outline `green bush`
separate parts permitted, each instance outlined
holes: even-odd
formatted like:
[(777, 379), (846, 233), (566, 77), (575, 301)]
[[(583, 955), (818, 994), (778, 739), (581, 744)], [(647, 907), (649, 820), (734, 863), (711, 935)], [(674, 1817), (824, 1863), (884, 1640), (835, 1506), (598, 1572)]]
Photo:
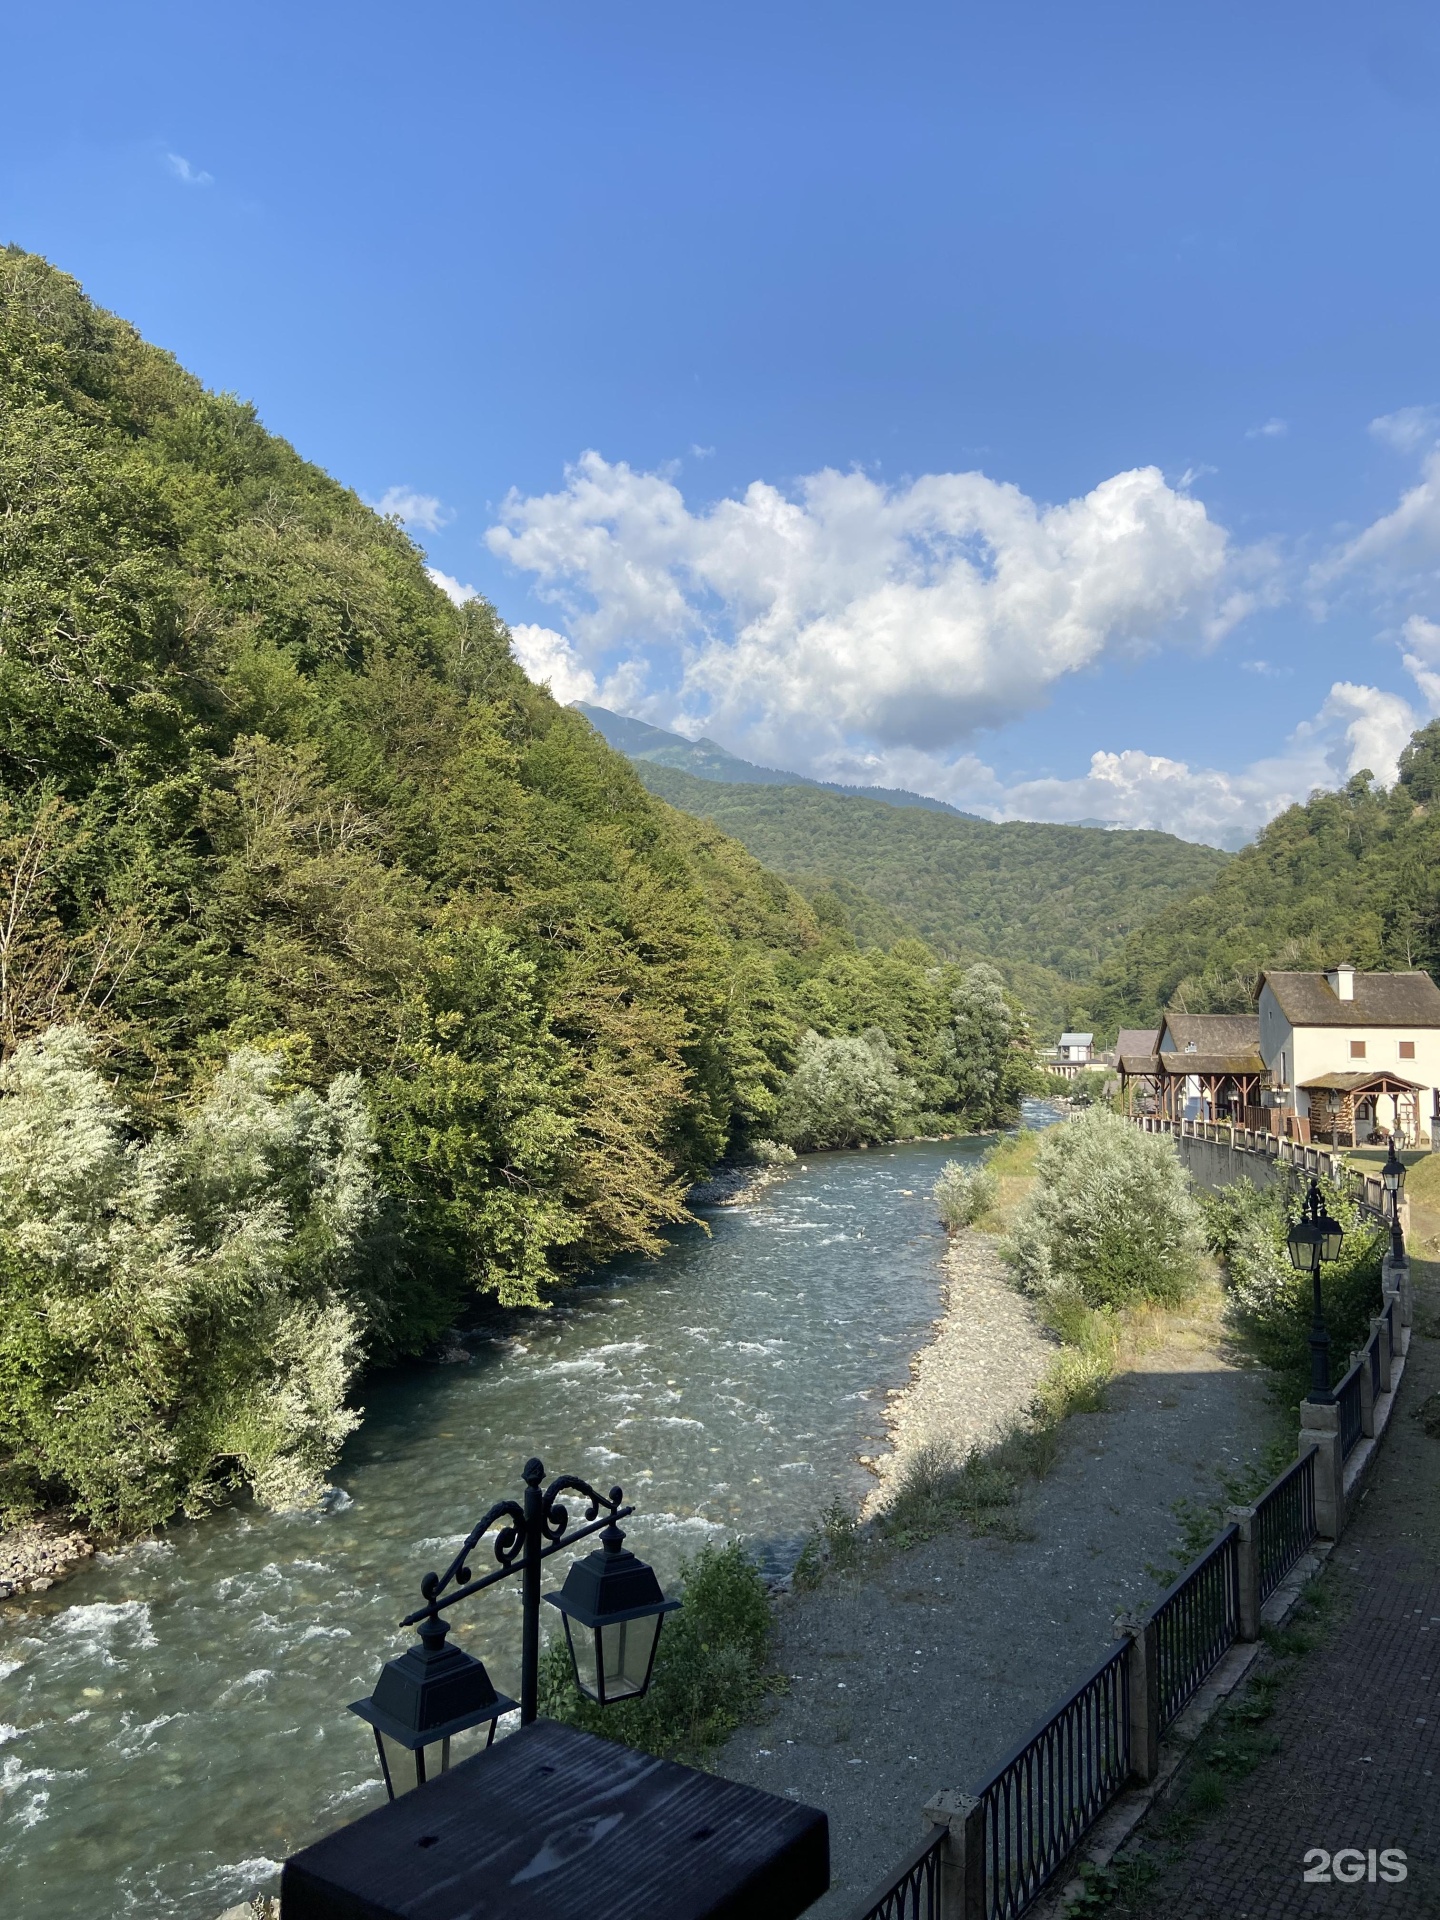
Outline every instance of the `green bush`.
[(1015, 1222), (1004, 1252), (1022, 1287), (1035, 1294), (1067, 1293), (1091, 1308), (1121, 1307), (1143, 1301), (1172, 1302), (1182, 1298), (1195, 1282), (1204, 1248), (1203, 1218), (1188, 1176), (1169, 1137), (1147, 1135), (1104, 1108), (1091, 1108), (1075, 1121), (1045, 1131), (1035, 1156), (1036, 1181)]
[(933, 1188), (933, 1194), (942, 1224), (952, 1231), (971, 1224), (996, 1204), (1000, 1189), (998, 1175), (982, 1162), (965, 1162), (950, 1160), (943, 1168)]
[(849, 1147), (894, 1137), (898, 1116), (914, 1092), (897, 1070), (893, 1049), (882, 1029), (871, 1028), (858, 1038), (845, 1037), (823, 1038), (811, 1030), (800, 1041), (795, 1069), (781, 1092), (778, 1129), (787, 1144), (803, 1150)]
[[(1215, 1195), (1202, 1196), (1207, 1243), (1223, 1264), (1238, 1329), (1248, 1350), (1277, 1376), (1277, 1391), (1284, 1399), (1299, 1399), (1308, 1389), (1310, 1374), (1308, 1339), (1313, 1317), (1313, 1281), (1291, 1265), (1286, 1245), (1287, 1229), (1303, 1204), (1304, 1190), (1256, 1187), (1242, 1179)], [(1354, 1203), (1328, 1181), (1320, 1182), (1327, 1209), (1345, 1230), (1340, 1260), (1321, 1268), (1322, 1306), (1331, 1343), (1332, 1384), (1347, 1369), (1349, 1352), (1368, 1339), (1369, 1320), (1381, 1307), (1381, 1264), (1388, 1240), (1385, 1228), (1363, 1218)]]
[(236, 1485), (277, 1507), (312, 1499), (356, 1417), (344, 1404), (358, 1355), (363, 1293), (382, 1248), (371, 1129), (356, 1076), (339, 1076), (325, 1093), (282, 1090), (283, 1059), (249, 1048), (234, 1054), (178, 1128), (138, 1144), (110, 1087), (93, 1066), (91, 1039), (78, 1028), (57, 1028), (22, 1044), (0, 1073), (0, 1520), (59, 1503), (102, 1528), (135, 1529), (205, 1506)]
[(579, 1693), (564, 1638), (551, 1641), (541, 1665), (541, 1709), (547, 1716), (662, 1757), (699, 1758), (749, 1716), (763, 1696), (772, 1625), (769, 1597), (760, 1570), (738, 1544), (705, 1548), (681, 1569), (683, 1604), (663, 1625), (650, 1689), (642, 1699), (602, 1709)]

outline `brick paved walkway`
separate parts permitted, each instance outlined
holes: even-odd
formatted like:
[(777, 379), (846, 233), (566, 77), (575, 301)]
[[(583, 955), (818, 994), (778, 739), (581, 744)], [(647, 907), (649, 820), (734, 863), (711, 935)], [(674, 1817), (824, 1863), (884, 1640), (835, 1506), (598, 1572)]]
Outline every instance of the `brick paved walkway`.
[[(1440, 1918), (1440, 1440), (1428, 1437), (1412, 1415), (1440, 1386), (1440, 1267), (1417, 1264), (1416, 1326), (1399, 1402), (1361, 1507), (1322, 1577), (1337, 1601), (1334, 1624), (1280, 1692), (1264, 1732), (1278, 1736), (1279, 1749), (1240, 1783), (1175, 1857), (1155, 1835), (1141, 1842), (1163, 1868), (1136, 1912), (1185, 1920), (1305, 1920), (1314, 1915), (1389, 1913)], [(1399, 1885), (1356, 1883), (1305, 1884), (1302, 1857), (1310, 1847), (1404, 1850), (1409, 1876)]]

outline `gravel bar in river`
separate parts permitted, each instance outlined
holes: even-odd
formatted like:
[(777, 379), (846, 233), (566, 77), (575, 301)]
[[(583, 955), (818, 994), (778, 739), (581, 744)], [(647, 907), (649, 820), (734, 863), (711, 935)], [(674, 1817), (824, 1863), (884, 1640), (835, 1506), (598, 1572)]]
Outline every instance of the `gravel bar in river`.
[(909, 1456), (932, 1444), (947, 1447), (962, 1458), (973, 1446), (990, 1444), (1027, 1407), (1058, 1346), (1039, 1324), (1032, 1306), (1011, 1284), (1000, 1259), (998, 1238), (969, 1228), (952, 1238), (945, 1259), (945, 1312), (935, 1324), (935, 1338), (912, 1361), (910, 1385), (893, 1393), (886, 1414), (891, 1451), (869, 1461), (879, 1482), (863, 1507), (867, 1517), (887, 1503), (895, 1479)]
[[(776, 1665), (790, 1684), (770, 1719), (738, 1731), (716, 1758), (717, 1771), (825, 1808), (831, 1819), (832, 1891), (810, 1911), (819, 1920), (841, 1920), (920, 1837), (922, 1805), (940, 1788), (970, 1789), (1065, 1696), (1112, 1643), (1114, 1615), (1151, 1605), (1162, 1589), (1147, 1568), (1175, 1556), (1180, 1532), (1172, 1508), (1179, 1497), (1215, 1497), (1218, 1473), (1257, 1459), (1272, 1429), (1264, 1375), (1236, 1365), (1226, 1354), (1213, 1319), (1176, 1325), (1166, 1345), (1144, 1354), (1112, 1384), (1106, 1411), (1072, 1415), (1063, 1428), (1060, 1456), (1045, 1479), (1028, 1487), (1011, 1514), (1028, 1539), (977, 1538), (959, 1530), (894, 1555), (869, 1572), (829, 1575), (817, 1590), (783, 1596), (777, 1606)], [(960, 1445), (996, 1410), (974, 1415), (960, 1392), (953, 1401)], [(915, 1406), (940, 1408), (919, 1368)], [(955, 1287), (940, 1350), (950, 1321), (965, 1314), (966, 1291)]]

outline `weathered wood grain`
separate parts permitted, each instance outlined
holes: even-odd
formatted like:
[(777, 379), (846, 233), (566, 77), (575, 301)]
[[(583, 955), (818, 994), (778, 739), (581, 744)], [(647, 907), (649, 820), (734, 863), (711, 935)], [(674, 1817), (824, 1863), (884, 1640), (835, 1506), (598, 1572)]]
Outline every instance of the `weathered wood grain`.
[(591, 1920), (791, 1920), (819, 1898), (829, 1885), (828, 1821), (824, 1813), (779, 1796), (641, 1754), (543, 1719), (442, 1776), (328, 1836), (285, 1862), (281, 1890), (281, 1920)]

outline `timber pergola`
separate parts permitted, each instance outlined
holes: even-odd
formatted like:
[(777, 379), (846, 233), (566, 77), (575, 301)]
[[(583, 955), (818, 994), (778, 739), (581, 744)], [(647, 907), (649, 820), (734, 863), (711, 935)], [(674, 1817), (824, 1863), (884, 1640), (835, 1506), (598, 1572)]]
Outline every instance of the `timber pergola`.
[[(1302, 1083), (1300, 1088), (1308, 1095), (1311, 1139), (1337, 1145), (1361, 1146), (1379, 1126), (1378, 1099), (1387, 1097), (1393, 1101), (1393, 1132), (1399, 1144), (1416, 1145), (1421, 1140), (1420, 1084), (1385, 1071), (1333, 1072)], [(1368, 1102), (1371, 1118), (1362, 1138), (1357, 1135), (1357, 1110)]]

